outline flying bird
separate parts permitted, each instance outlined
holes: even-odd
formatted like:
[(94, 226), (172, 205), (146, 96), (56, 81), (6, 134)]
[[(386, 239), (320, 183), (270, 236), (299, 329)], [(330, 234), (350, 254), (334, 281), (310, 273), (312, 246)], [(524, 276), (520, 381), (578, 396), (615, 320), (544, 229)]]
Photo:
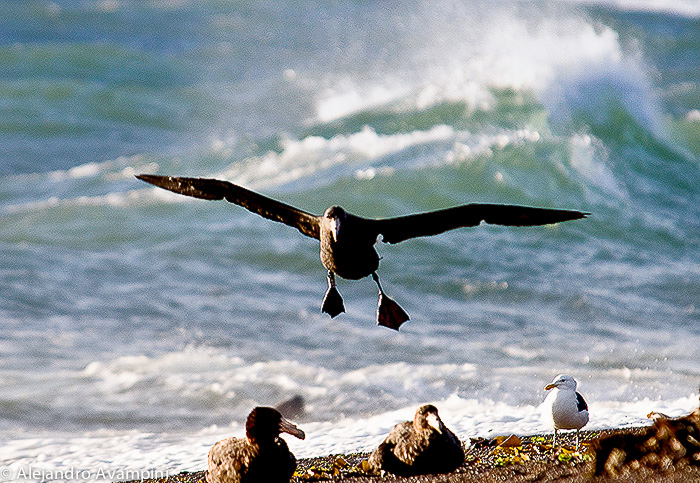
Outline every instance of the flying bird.
[(401, 476), (410, 476), (430, 474), (442, 474), (452, 472), (463, 464), (465, 455), (460, 440), (444, 424), (440, 418), (436, 407), (432, 405), (423, 405), (417, 409), (413, 421), (407, 421), (397, 424), (390, 432), (382, 443), (373, 452), (368, 459), (369, 466), (376, 472), (383, 471)]
[(545, 386), (545, 390), (551, 391), (547, 396), (541, 407), (543, 418), (554, 428), (553, 449), (556, 445), (556, 438), (558, 430), (563, 429), (576, 429), (576, 451), (579, 447), (579, 431), (589, 422), (589, 417), (588, 406), (581, 394), (576, 391), (577, 383), (573, 377), (568, 375), (561, 374), (556, 376), (551, 383)]
[(331, 206), (320, 216), (309, 213), (226, 181), (214, 179), (161, 176), (143, 174), (135, 177), (161, 188), (192, 197), (209, 200), (225, 200), (243, 207), (265, 218), (291, 226), (303, 234), (320, 241), (320, 258), (327, 271), (328, 288), (320, 308), (332, 318), (345, 311), (343, 300), (336, 286), (335, 274), (350, 281), (372, 276), (379, 290), (377, 324), (396, 330), (410, 318), (401, 307), (384, 293), (377, 274), (380, 258), (374, 246), (381, 235), (382, 242), (394, 244), (411, 238), (435, 235), (457, 228), (477, 226), (483, 222), (491, 224), (510, 226), (526, 226), (543, 225), (584, 218), (589, 214), (580, 211), (538, 208), (514, 205), (473, 203), (440, 210), (391, 218), (373, 219), (352, 215), (339, 206)]
[(227, 438), (214, 444), (209, 452), (206, 479), (208, 483), (244, 483), (249, 482), (288, 483), (297, 467), (296, 458), (290, 451), (285, 441), (279, 437), (282, 431), (301, 439), (305, 438), (305, 433), (283, 417), (276, 409), (268, 407), (255, 407), (246, 419), (246, 438)]

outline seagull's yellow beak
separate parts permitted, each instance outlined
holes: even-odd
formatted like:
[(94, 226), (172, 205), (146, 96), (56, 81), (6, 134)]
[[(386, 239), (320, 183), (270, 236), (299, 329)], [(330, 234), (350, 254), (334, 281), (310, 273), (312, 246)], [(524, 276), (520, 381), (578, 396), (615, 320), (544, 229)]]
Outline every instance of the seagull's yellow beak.
[(548, 390), (550, 390), (556, 387), (558, 387), (554, 384), (549, 384), (543, 389)]

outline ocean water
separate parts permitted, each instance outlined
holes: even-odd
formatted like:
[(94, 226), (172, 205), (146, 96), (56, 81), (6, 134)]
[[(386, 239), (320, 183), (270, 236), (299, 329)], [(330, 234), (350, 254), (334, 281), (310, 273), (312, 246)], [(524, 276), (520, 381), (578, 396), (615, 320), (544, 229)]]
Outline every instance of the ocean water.
[[(286, 438), (298, 458), (372, 449), (396, 422), (410, 418), (418, 405), (432, 401), (459, 438), (548, 432), (537, 413), (546, 385), (560, 371), (574, 375), (591, 409), (590, 429), (644, 424), (651, 410), (678, 416), (698, 406), (700, 365), (700, 7), (692, 0), (654, 0), (325, 2), (182, 0), (40, 0), (0, 3), (0, 386), (0, 480), (113, 480), (205, 469), (208, 449), (218, 438), (242, 434), (245, 417), (255, 405), (275, 405), (298, 394), (306, 400), (305, 412), (294, 420), (308, 433), (305, 441)], [(412, 317), (398, 333), (375, 325), (377, 290), (371, 279), (338, 282), (348, 312), (332, 320), (318, 309), (327, 284), (315, 241), (226, 203), (187, 199), (151, 187), (133, 178), (138, 172), (225, 178), (317, 214), (333, 203), (366, 217), (395, 216), (471, 202), (513, 203), (590, 211), (586, 220), (534, 228), (478, 227), (379, 247), (383, 287)]]

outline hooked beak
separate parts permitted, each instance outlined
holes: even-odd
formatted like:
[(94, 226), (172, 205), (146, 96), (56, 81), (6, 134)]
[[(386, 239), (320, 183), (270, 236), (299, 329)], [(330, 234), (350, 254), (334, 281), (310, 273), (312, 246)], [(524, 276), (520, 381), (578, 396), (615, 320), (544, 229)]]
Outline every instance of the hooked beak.
[(295, 425), (289, 421), (282, 417), (282, 419), (279, 426), (280, 432), (285, 432), (294, 436), (300, 439), (305, 439), (305, 433)]
[(337, 218), (332, 218), (330, 222), (332, 236), (333, 240), (336, 244), (338, 241), (338, 237), (340, 226), (340, 220)]
[(546, 388), (543, 389), (547, 390), (550, 390), (557, 387), (556, 384), (551, 383), (544, 387)]
[(427, 415), (426, 420), (429, 426), (430, 426), (435, 429), (438, 433), (442, 434), (442, 426), (443, 426), (441, 421), (437, 414), (431, 413)]

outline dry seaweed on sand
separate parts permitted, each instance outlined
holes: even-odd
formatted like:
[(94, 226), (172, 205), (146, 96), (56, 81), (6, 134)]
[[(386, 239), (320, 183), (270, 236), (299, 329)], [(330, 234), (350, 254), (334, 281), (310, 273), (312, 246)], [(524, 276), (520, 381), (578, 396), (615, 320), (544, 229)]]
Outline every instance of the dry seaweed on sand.
[[(408, 482), (470, 482), (493, 481), (492, 476), (506, 482), (513, 476), (521, 476), (534, 472), (538, 475), (547, 472), (547, 467), (552, 466), (557, 468), (556, 474), (576, 472), (581, 465), (587, 465), (591, 459), (589, 450), (585, 448), (577, 453), (572, 453), (573, 441), (567, 441), (564, 448), (553, 452), (551, 446), (551, 436), (521, 437), (506, 435), (498, 438), (473, 440), (465, 449), (466, 456), (464, 465), (451, 474), (410, 477), (382, 476), (371, 474), (365, 462), (370, 453), (359, 453), (300, 459), (292, 482), (321, 481), (342, 481), (350, 483), (357, 483), (385, 481)], [(145, 480), (141, 483), (201, 483), (205, 482), (204, 471), (191, 473), (183, 473), (159, 480)], [(584, 441), (588, 442), (599, 435), (598, 431), (582, 433)], [(564, 454), (572, 457), (560, 458)]]
[[(341, 481), (345, 483), (376, 483), (382, 481), (414, 483), (482, 483), (498, 481), (510, 482), (615, 483), (634, 481), (639, 483), (700, 482), (700, 409), (683, 418), (658, 418), (651, 426), (610, 430), (581, 432), (582, 443), (579, 451), (574, 451), (573, 433), (567, 433), (559, 440), (563, 445), (552, 448), (552, 435), (526, 436), (505, 435), (489, 439), (473, 439), (465, 450), (465, 463), (451, 474), (408, 477), (370, 475), (364, 463), (370, 453), (359, 453), (300, 459), (292, 482), (298, 483), (312, 481)], [(205, 483), (205, 471), (190, 473), (186, 472), (156, 480), (144, 480), (140, 483)]]

